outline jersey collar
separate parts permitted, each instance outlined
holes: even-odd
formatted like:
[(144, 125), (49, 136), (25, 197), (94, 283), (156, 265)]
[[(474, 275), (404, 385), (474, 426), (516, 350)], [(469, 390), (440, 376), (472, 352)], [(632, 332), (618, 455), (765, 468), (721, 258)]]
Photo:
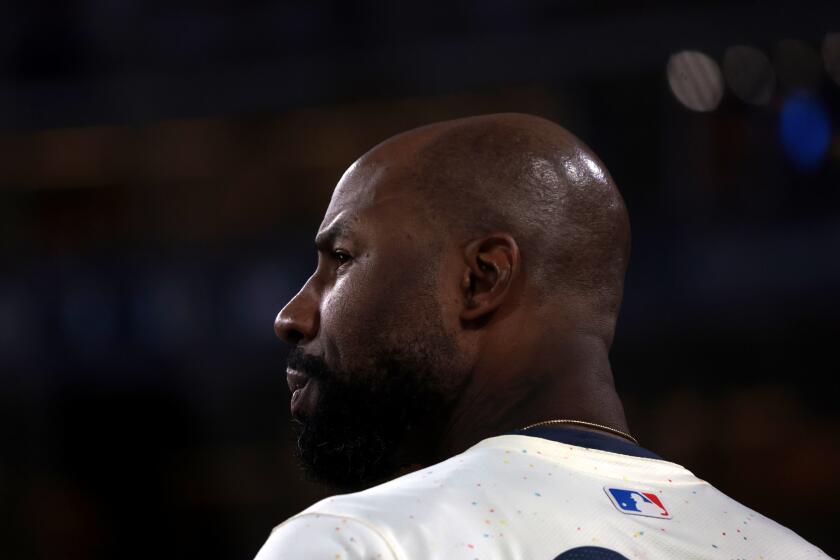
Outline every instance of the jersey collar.
[(581, 430), (567, 427), (547, 426), (542, 426), (524, 430), (517, 430), (511, 434), (542, 438), (561, 443), (637, 457), (663, 460), (658, 455), (638, 445), (608, 435), (586, 430)]

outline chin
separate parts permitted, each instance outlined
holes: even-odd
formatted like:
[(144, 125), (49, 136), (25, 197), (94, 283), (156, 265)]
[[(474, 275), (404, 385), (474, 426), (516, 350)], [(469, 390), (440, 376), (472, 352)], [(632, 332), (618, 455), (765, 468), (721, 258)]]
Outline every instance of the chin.
[(297, 444), (296, 448), (298, 459), (308, 478), (319, 483), (338, 490), (350, 491), (363, 489), (393, 477), (400, 470), (393, 460), (395, 454), (397, 443), (380, 433), (369, 431), (350, 431), (346, 426), (333, 428), (321, 422), (317, 414), (307, 420), (295, 420), (293, 424), (297, 437)]

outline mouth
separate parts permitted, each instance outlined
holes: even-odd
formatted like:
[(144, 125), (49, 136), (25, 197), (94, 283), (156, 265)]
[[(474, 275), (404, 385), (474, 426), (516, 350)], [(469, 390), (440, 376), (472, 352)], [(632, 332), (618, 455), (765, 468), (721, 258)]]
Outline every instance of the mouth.
[(304, 373), (293, 369), (287, 369), (287, 383), (292, 394), (290, 405), (290, 409), (292, 416), (298, 419), (305, 418), (313, 413), (317, 401), (318, 393), (317, 381)]

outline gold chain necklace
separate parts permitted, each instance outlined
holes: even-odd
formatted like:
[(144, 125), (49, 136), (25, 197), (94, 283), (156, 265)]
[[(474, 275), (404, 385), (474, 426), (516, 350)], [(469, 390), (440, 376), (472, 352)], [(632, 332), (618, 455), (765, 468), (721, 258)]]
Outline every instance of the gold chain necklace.
[(521, 429), (524, 431), (532, 428), (554, 424), (567, 424), (578, 425), (603, 430), (625, 438), (639, 445), (638, 440), (628, 433), (622, 431), (608, 426), (603, 425), (579, 420), (565, 419), (557, 419), (538, 422), (527, 426)]

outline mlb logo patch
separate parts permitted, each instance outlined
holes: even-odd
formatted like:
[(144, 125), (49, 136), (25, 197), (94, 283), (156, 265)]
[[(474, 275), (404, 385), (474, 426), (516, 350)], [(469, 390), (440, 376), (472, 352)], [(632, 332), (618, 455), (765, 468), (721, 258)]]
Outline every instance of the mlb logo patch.
[(638, 515), (662, 519), (671, 519), (671, 515), (661, 500), (656, 494), (649, 492), (643, 492), (638, 490), (604, 487), (604, 489), (614, 506), (622, 513), (633, 515)]

